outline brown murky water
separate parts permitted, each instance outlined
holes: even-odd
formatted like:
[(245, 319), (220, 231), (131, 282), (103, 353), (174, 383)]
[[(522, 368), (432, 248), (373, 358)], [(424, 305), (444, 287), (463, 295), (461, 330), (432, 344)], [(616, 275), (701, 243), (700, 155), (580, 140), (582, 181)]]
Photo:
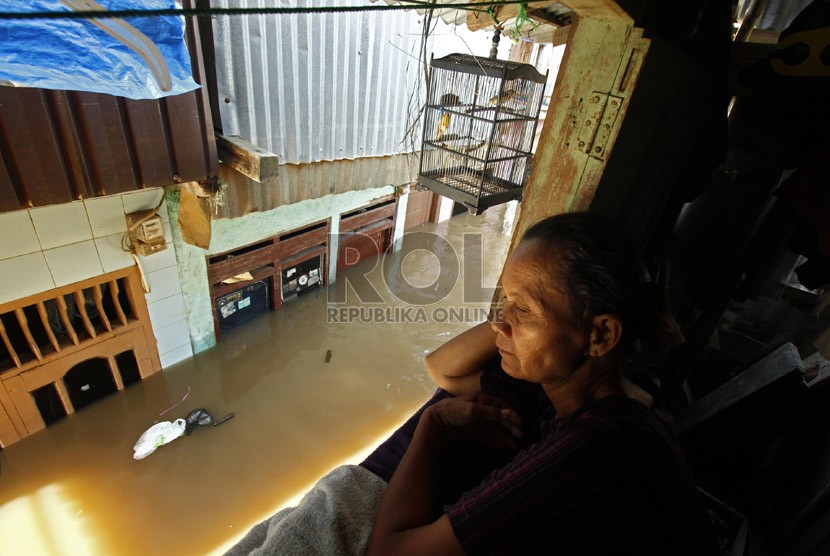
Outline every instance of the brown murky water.
[[(357, 301), (351, 289), (345, 312), (335, 313), (340, 320), (351, 309), (372, 308), (356, 317), (375, 322), (332, 322), (329, 302), (335, 288), (314, 291), (286, 304), (281, 311), (260, 317), (227, 334), (218, 346), (97, 403), (0, 452), (0, 555), (215, 554), (227, 549), (253, 525), (295, 500), (318, 478), (340, 463), (357, 462), (428, 398), (434, 389), (423, 368), (423, 355), (472, 324), (463, 320), (481, 320), (488, 304), (472, 285), (494, 286), (509, 245), (509, 233), (503, 229), (504, 207), (494, 207), (476, 218), (464, 213), (443, 224), (418, 227), (405, 240), (399, 260), (402, 274), (417, 289), (408, 291), (375, 261), (364, 261), (346, 275), (358, 291), (373, 288), (385, 302), (371, 306)], [(142, 461), (133, 460), (133, 444), (153, 422), (184, 417), (196, 407), (204, 407), (217, 419), (232, 411), (237, 416), (219, 427), (203, 427), (162, 447)], [(453, 279), (452, 259), (461, 259), (464, 233), (482, 234), (484, 263), (476, 250), (465, 251), (460, 271), (468, 269), (467, 288), (462, 274), (454, 288), (444, 287)], [(181, 405), (159, 418), (159, 414), (180, 400), (190, 387), (191, 393)], [(392, 296), (391, 291), (422, 308), (422, 314)]]

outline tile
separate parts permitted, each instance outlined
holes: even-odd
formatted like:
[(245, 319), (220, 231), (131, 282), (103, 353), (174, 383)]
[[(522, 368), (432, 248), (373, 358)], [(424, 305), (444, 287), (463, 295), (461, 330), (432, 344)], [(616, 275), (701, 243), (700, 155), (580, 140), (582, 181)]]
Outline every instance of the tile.
[(43, 254), (38, 252), (7, 259), (0, 260), (0, 303), (19, 299), (31, 295), (53, 289), (55, 285)]
[(168, 241), (167, 245), (165, 250), (146, 256), (139, 255), (138, 257), (145, 273), (153, 272), (162, 269), (176, 266), (177, 262), (174, 246), (172, 242)]
[(94, 240), (91, 240), (43, 251), (57, 287), (74, 283), (91, 277), (98, 276), (104, 273)]
[(182, 294), (177, 294), (170, 297), (159, 300), (149, 304), (148, 308), (152, 325), (154, 329), (158, 329), (174, 322), (182, 320), (186, 318), (186, 313)]
[(179, 362), (191, 357), (193, 354), (191, 346), (188, 342), (188, 344), (180, 347), (164, 354), (160, 354), (160, 359), (163, 370)]
[(150, 291), (145, 297), (148, 304), (181, 293), (181, 286), (179, 277), (177, 267), (173, 266), (152, 272), (145, 272), (145, 274)]
[[(163, 188), (154, 188), (134, 192), (126, 193), (121, 196), (125, 213), (130, 213), (155, 208), (164, 193)], [(163, 203), (158, 212), (158, 213), (166, 223), (169, 219), (167, 212), (166, 203)]]
[(124, 251), (121, 247), (122, 234), (118, 234), (96, 239), (94, 240), (97, 248), (101, 264), (104, 272), (111, 272), (116, 270), (134, 265), (135, 263), (130, 253)]
[(32, 209), (29, 209), (42, 249), (46, 250), (92, 239), (92, 233), (84, 203), (80, 201)]
[(30, 253), (39, 252), (41, 248), (28, 209), (0, 214), (0, 259), (4, 259)]
[(84, 202), (94, 238), (98, 238), (108, 236), (115, 234), (124, 234), (127, 229), (126, 221), (123, 204), (120, 196), (108, 196), (85, 200)]
[(159, 354), (165, 354), (181, 347), (185, 345), (190, 346), (190, 339), (188, 327), (186, 320), (181, 320), (159, 328), (153, 327)]

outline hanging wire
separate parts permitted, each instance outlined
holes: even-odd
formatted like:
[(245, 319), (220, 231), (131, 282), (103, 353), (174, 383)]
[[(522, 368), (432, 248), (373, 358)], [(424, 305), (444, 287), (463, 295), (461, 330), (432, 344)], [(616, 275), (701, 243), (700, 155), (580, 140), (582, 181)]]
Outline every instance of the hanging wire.
[(503, 5), (522, 4), (522, 0), (491, 0), (479, 2), (453, 3), (440, 3), (428, 0), (399, 0), (402, 4), (390, 5), (384, 4), (357, 6), (284, 7), (226, 8), (186, 8), (107, 10), (17, 12), (0, 11), (0, 20), (17, 19), (94, 19), (173, 16), (209, 17), (219, 15), (292, 14), (329, 13), (396, 10), (424, 9), (428, 10), (449, 9), (481, 12), (486, 13), (489, 8)]

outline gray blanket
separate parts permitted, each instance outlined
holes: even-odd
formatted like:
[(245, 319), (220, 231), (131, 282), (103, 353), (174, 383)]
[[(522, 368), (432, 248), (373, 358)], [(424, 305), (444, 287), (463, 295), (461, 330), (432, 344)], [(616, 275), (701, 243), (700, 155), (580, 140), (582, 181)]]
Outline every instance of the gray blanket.
[(237, 544), (226, 552), (226, 556), (249, 555), (253, 556), (276, 555), (282, 556), (305, 555), (360, 555), (364, 554), (379, 506), (387, 483), (365, 468), (354, 465), (346, 465), (335, 469), (325, 476), (307, 493), (296, 507), (283, 509), (270, 518), (258, 524)]

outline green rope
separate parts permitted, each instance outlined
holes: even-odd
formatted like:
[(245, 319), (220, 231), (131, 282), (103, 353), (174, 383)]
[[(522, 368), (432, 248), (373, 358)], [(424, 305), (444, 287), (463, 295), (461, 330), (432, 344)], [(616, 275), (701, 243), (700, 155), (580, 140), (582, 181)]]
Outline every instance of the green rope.
[(518, 7), (517, 14), (515, 20), (513, 37), (517, 38), (521, 37), (521, 31), (523, 26), (528, 23), (531, 25), (534, 31), (539, 25), (527, 16), (527, 5), (521, 2)]
[(471, 11), (487, 12), (490, 8), (484, 9), (479, 8), (521, 3), (520, 0), (493, 0), (453, 4), (441, 4), (418, 0), (401, 0), (407, 4), (389, 5), (383, 4), (360, 6), (289, 7), (233, 8), (212, 8), (208, 9), (188, 8), (155, 9), (147, 10), (120, 10), (102, 11), (98, 10), (24, 13), (18, 12), (0, 12), (0, 20), (17, 19), (98, 19), (144, 17), (175, 16), (208, 17), (217, 15), (294, 14), (355, 12), (368, 11), (403, 10), (423, 8), (432, 10), (439, 9), (457, 9)]

